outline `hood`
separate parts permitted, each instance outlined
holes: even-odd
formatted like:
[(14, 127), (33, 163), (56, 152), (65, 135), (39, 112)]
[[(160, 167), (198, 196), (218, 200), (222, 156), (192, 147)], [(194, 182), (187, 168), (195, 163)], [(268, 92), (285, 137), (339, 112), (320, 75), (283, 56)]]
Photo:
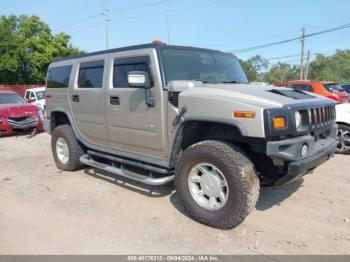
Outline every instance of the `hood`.
[(232, 100), (257, 107), (263, 108), (280, 107), (291, 104), (323, 101), (326, 99), (313, 93), (303, 92), (299, 92), (289, 88), (259, 85), (239, 84), (200, 84), (196, 83), (190, 88), (185, 89), (184, 91), (180, 93), (180, 98), (188, 96), (205, 97), (209, 97), (213, 99), (225, 101)]
[(0, 104), (0, 114), (1, 116), (12, 117), (32, 116), (34, 115), (36, 116), (38, 115), (38, 111), (37, 106), (29, 104)]

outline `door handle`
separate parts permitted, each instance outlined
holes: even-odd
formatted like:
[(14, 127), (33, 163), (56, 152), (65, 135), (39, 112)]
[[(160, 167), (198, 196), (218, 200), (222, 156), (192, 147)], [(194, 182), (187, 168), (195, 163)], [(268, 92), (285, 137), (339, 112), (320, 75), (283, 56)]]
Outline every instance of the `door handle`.
[(72, 95), (72, 101), (75, 102), (79, 102), (80, 100), (79, 95)]
[(110, 99), (110, 104), (113, 105), (120, 105), (120, 100), (118, 96), (111, 96)]

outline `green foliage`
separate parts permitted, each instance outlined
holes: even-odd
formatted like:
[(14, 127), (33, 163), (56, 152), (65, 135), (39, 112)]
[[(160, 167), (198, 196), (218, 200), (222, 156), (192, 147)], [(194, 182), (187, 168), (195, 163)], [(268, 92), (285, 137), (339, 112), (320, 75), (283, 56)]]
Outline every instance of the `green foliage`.
[(63, 57), (76, 55), (83, 52), (69, 44), (70, 36), (63, 33), (53, 35), (48, 25), (42, 21), (36, 16), (26, 17), (28, 16), (0, 16), (0, 84), (21, 84), (44, 83), (45, 81), (47, 68), (52, 59), (56, 57)]
[(264, 76), (265, 81), (273, 84), (274, 83), (299, 79), (299, 67), (284, 63), (278, 63), (274, 65), (273, 65), (270, 69)]
[(309, 78), (313, 80), (319, 80), (339, 82), (350, 82), (350, 49), (345, 50), (337, 50), (335, 54), (331, 56), (327, 57), (323, 55), (317, 55), (316, 59), (312, 63), (311, 61), (310, 67)]
[(263, 71), (267, 69), (268, 67), (268, 62), (267, 60), (262, 58), (259, 54), (245, 61), (242, 60), (240, 61), (246, 73), (247, 77), (250, 82), (257, 81), (263, 81), (264, 75)]

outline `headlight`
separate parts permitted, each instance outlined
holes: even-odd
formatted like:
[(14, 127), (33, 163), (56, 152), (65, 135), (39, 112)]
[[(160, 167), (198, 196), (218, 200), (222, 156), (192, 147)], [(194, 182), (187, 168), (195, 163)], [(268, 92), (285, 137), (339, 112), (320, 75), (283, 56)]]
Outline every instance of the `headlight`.
[(297, 130), (299, 130), (301, 128), (302, 124), (302, 117), (299, 111), (296, 111), (295, 114), (295, 121)]

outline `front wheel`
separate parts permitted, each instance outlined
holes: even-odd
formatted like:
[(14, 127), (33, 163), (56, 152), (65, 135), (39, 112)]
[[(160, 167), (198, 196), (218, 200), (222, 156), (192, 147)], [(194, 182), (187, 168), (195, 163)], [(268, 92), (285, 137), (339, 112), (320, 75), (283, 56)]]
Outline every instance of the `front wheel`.
[(66, 171), (74, 171), (84, 166), (80, 161), (80, 157), (85, 153), (83, 149), (78, 142), (70, 125), (65, 124), (57, 127), (53, 130), (51, 140), (51, 145), (52, 151), (57, 168)]
[(255, 207), (259, 194), (260, 184), (253, 165), (244, 152), (234, 145), (225, 142), (215, 141), (204, 141), (191, 146), (183, 152), (175, 168), (175, 185), (181, 202), (187, 212), (191, 217), (200, 222), (213, 227), (225, 229), (232, 228), (242, 222), (245, 218)]
[(343, 154), (350, 154), (350, 126), (339, 124), (338, 126), (337, 141), (338, 141), (336, 153)]

